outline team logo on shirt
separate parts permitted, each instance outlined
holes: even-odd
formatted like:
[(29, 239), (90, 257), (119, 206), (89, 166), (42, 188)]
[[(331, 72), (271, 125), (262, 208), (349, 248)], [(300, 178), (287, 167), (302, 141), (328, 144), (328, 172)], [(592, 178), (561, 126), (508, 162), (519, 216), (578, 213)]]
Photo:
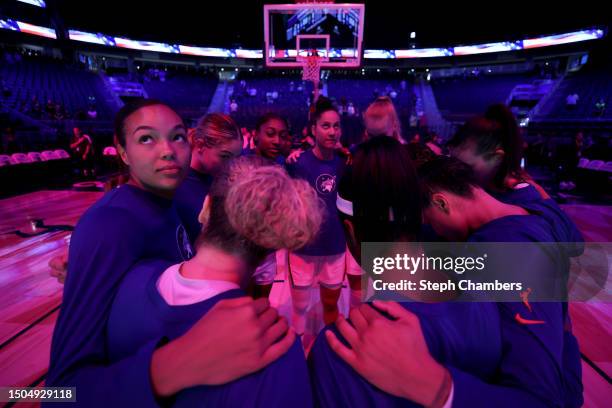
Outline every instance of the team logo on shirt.
[[(546, 322), (542, 320), (532, 320), (523, 318), (518, 311), (515, 315), (515, 320), (520, 324), (526, 325), (543, 324)], [(530, 313), (532, 313), (532, 309), (528, 299), (532, 291), (530, 287), (526, 291), (522, 291), (520, 294), (523, 303)]]
[(184, 260), (190, 260), (193, 256), (193, 250), (190, 243), (187, 233), (183, 225), (179, 224), (177, 228), (176, 234), (177, 244), (179, 251), (181, 255)]
[(336, 177), (329, 174), (320, 174), (315, 182), (317, 191), (321, 194), (330, 194), (336, 192)]

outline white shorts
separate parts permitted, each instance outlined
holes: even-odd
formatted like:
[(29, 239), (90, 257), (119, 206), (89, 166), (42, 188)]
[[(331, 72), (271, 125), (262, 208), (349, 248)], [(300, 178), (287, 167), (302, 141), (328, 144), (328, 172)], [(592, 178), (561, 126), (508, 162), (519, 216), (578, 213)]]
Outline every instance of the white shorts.
[(294, 287), (311, 287), (317, 282), (322, 286), (333, 289), (341, 287), (346, 269), (346, 257), (344, 252), (340, 254), (325, 256), (316, 256), (300, 255), (289, 252), (289, 263), (288, 267)]
[(283, 267), (286, 263), (287, 251), (286, 249), (279, 249), (273, 253), (269, 254), (259, 266), (258, 266), (253, 274), (252, 279), (258, 285), (268, 285), (273, 283), (276, 277), (279, 267)]
[(360, 276), (366, 273), (365, 272), (361, 267), (360, 264), (356, 261), (348, 248), (347, 248), (345, 253), (346, 255), (346, 273), (349, 275), (356, 276)]

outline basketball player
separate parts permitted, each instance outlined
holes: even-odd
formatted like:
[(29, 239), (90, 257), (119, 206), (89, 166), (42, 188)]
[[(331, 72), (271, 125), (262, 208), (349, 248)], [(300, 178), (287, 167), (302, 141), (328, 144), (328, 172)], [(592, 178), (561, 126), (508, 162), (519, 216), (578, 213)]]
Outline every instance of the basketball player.
[[(310, 357), (316, 403), (321, 406), (339, 405), (467, 407), (478, 406), (581, 406), (581, 378), (571, 376), (580, 363), (579, 354), (567, 352), (567, 348), (578, 350), (568, 343), (559, 304), (555, 302), (531, 309), (522, 303), (422, 303), (412, 291), (396, 292), (410, 301), (400, 303), (384, 302), (363, 305), (351, 311), (350, 322), (341, 318), (315, 342)], [(361, 241), (409, 241), (418, 236), (421, 210), (418, 196), (404, 193), (419, 189), (414, 171), (399, 144), (389, 138), (375, 138), (360, 146), (355, 156), (352, 174), (341, 182), (338, 204), (344, 223), (350, 249), (358, 254)], [(440, 234), (450, 239), (465, 239), (469, 225), (458, 210), (450, 192), (476, 188), (462, 165), (440, 159), (424, 164), (420, 172), (424, 189), (425, 215)], [(497, 214), (471, 203), (472, 212), (488, 213), (492, 223), (483, 224), (472, 234), (484, 233), (506, 218), (531, 217), (515, 207), (498, 203)], [(540, 231), (539, 240), (554, 239), (546, 220), (532, 220), (532, 230), (514, 229), (516, 238)]]
[[(183, 121), (172, 109), (159, 101), (144, 99), (126, 105), (118, 112), (115, 122), (115, 137), (120, 157), (129, 167), (130, 179), (129, 183), (106, 194), (82, 216), (72, 236), (62, 307), (53, 336), (47, 386), (73, 386), (79, 389), (79, 402), (86, 406), (135, 405), (170, 396), (184, 388), (197, 384), (219, 384), (258, 370), (283, 354), (294, 343), (290, 335), (285, 336), (286, 340), (273, 345), (268, 338), (282, 336), (289, 328), (283, 319), (269, 318), (277, 315), (265, 300), (235, 299), (220, 302), (185, 335), (166, 344), (160, 338), (113, 365), (109, 363), (106, 332), (110, 308), (119, 284), (128, 270), (139, 260), (152, 257), (173, 262), (181, 262), (191, 258), (193, 252), (187, 235), (172, 204), (172, 196), (188, 171), (191, 153)], [(208, 341), (221, 346), (201, 349), (196, 347)], [(235, 336), (238, 330), (243, 336)]]
[(190, 238), (192, 245), (201, 231), (201, 225), (198, 220), (198, 215), (215, 175), (227, 161), (241, 154), (242, 140), (242, 134), (238, 126), (230, 116), (217, 113), (211, 113), (200, 119), (197, 126), (190, 136), (192, 148), (191, 163), (188, 175), (178, 188), (174, 197), (177, 210)]
[(335, 208), (338, 181), (345, 169), (344, 160), (337, 155), (335, 149), (341, 135), (340, 116), (336, 108), (329, 99), (321, 97), (317, 100), (311, 119), (311, 127), (315, 140), (315, 147), (303, 153), (296, 162), (288, 165), (288, 171), (293, 177), (305, 179), (317, 192), (326, 205), (325, 220), (319, 234), (313, 242), (303, 248), (289, 253), (289, 266), (293, 307), (293, 326), (299, 335), (304, 333), (306, 322), (306, 313), (310, 296), (310, 288), (316, 283), (320, 283), (320, 294), (323, 307), (323, 317), (326, 324), (334, 322), (338, 316), (338, 308), (337, 304), (346, 268), (345, 252), (346, 244), (340, 221)]
[[(282, 167), (267, 165), (256, 156), (235, 159), (216, 177), (208, 195), (200, 218), (205, 227), (197, 240), (196, 257), (182, 263), (159, 260), (141, 262), (128, 273), (121, 284), (112, 306), (108, 324), (108, 347), (111, 361), (120, 361), (149, 343), (164, 336), (172, 340), (189, 330), (222, 299), (233, 299), (245, 295), (244, 291), (254, 269), (269, 252), (281, 248), (295, 249), (305, 244), (316, 234), (322, 219), (322, 206), (315, 191), (304, 181), (291, 179)], [(312, 407), (312, 397), (306, 364), (300, 342), (297, 338), (288, 352), (274, 362), (257, 372), (214, 387), (204, 386), (187, 388), (174, 396), (174, 406), (273, 406)], [(213, 350), (222, 345), (208, 344)], [(243, 336), (243, 332), (237, 332), (235, 336)], [(276, 336), (282, 337), (280, 330)]]

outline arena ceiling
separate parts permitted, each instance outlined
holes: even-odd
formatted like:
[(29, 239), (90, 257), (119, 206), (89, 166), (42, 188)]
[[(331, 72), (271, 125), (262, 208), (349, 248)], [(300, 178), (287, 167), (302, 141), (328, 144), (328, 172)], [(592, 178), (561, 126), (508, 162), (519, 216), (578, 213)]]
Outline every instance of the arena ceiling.
[[(482, 4), (461, 1), (447, 4), (432, 1), (366, 0), (366, 16), (364, 42), (364, 48), (407, 48), (411, 47), (410, 31), (416, 31), (416, 48), (457, 45), (520, 39), (527, 36), (571, 31), (609, 23), (603, 3), (580, 3), (581, 7), (560, 2), (512, 2), (492, 1)], [(205, 46), (257, 48), (262, 47), (263, 29), (263, 3), (288, 3), (292, 1), (239, 1), (223, 0), (219, 1), (149, 0), (47, 0), (48, 7), (60, 16), (66, 27), (144, 40)]]

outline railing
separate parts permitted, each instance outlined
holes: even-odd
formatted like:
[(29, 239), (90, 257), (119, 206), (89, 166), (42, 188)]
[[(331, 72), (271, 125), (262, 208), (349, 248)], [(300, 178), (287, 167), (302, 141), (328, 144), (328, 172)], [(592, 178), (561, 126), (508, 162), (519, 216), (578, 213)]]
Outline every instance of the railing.
[(564, 73), (553, 85), (547, 94), (542, 97), (535, 107), (534, 107), (530, 113), (530, 117), (534, 117), (534, 118), (538, 116), (542, 108), (546, 105), (556, 92), (559, 87), (566, 77)]
[(103, 81), (106, 92), (110, 97), (109, 102), (113, 102), (109, 105), (114, 105), (116, 109), (120, 109), (123, 105), (123, 103), (119, 97), (119, 96), (113, 89), (111, 82), (107, 76), (102, 71), (98, 71), (98, 75)]
[(427, 122), (427, 126), (431, 132), (433, 131), (445, 139), (451, 136), (454, 131), (454, 125), (446, 120), (439, 111), (433, 91), (429, 85), (422, 80), (416, 82), (417, 97), (419, 97)]

